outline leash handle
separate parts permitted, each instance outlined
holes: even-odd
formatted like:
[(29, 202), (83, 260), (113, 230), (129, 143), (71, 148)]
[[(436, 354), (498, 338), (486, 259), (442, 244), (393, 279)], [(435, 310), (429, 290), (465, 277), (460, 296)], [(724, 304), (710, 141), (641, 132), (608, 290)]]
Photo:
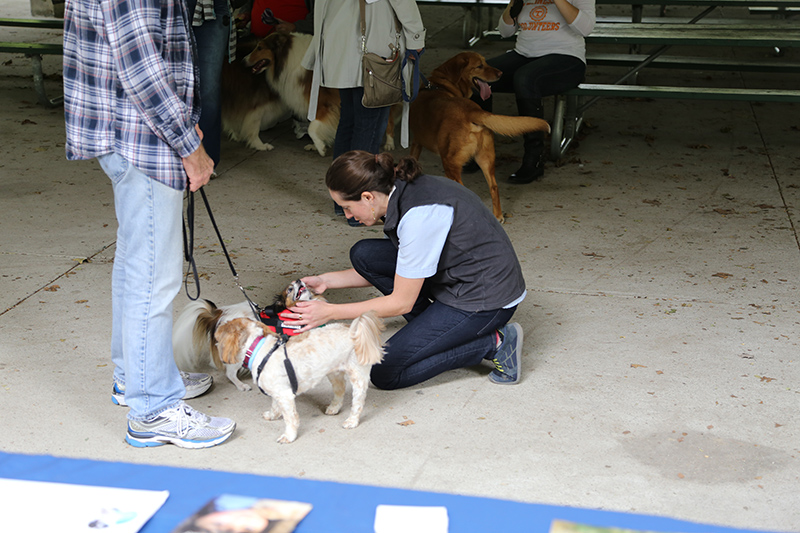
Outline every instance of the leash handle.
[[(183, 245), (184, 251), (184, 257), (189, 265), (184, 280), (185, 291), (188, 298), (193, 301), (197, 300), (200, 295), (200, 291), (199, 278), (193, 253), (194, 247), (194, 197), (191, 191), (188, 197), (186, 212), (186, 219), (182, 220)], [(193, 297), (189, 292), (189, 284), (188, 282), (190, 271), (193, 275), (196, 288), (196, 293)], [(187, 230), (187, 219), (189, 229)]]

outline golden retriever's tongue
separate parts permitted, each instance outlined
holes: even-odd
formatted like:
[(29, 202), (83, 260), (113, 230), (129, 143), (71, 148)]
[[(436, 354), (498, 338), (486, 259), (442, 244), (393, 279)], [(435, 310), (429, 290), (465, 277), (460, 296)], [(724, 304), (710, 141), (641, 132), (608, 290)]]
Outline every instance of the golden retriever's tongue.
[(479, 89), (481, 100), (487, 100), (491, 95), (491, 89), (489, 85), (484, 81), (479, 79), (475, 79), (475, 82)]

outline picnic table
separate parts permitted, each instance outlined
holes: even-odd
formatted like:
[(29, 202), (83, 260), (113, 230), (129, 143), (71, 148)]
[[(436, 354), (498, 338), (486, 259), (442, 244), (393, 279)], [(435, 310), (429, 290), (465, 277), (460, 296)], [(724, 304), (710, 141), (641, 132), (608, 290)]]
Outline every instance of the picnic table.
[[(672, 46), (683, 45), (699, 50), (705, 47), (800, 47), (800, 28), (779, 20), (768, 24), (697, 24), (695, 20), (688, 24), (598, 23), (591, 35), (586, 38), (587, 46), (605, 44), (654, 45), (654, 49), (646, 54), (613, 54), (587, 53), (587, 64), (630, 67), (614, 84), (583, 84), (557, 97), (552, 125), (550, 157), (554, 160), (561, 158), (577, 134), (583, 120), (583, 113), (601, 97), (622, 97), (733, 100), (768, 102), (800, 102), (800, 89), (787, 90), (739, 87), (648, 86), (631, 83), (642, 69), (649, 67), (709, 70), (748, 71), (800, 74), (800, 64), (781, 60), (741, 61), (734, 59), (721, 59), (710, 56), (693, 57), (664, 55)], [(734, 0), (708, 0), (728, 3)]]
[[(643, 19), (643, 6), (648, 5), (667, 6), (696, 6), (705, 9), (696, 17), (698, 21), (720, 7), (734, 7), (751, 8), (764, 11), (771, 10), (778, 12), (800, 9), (800, 0), (630, 0), (626, 1), (614, 0), (596, 0), (596, 5), (631, 5), (631, 23), (641, 23)], [(422, 5), (457, 6), (464, 9), (464, 17), (462, 27), (462, 45), (466, 48), (471, 47), (485, 37), (495, 38), (499, 36), (495, 29), (499, 14), (495, 9), (504, 9), (509, 0), (417, 0), (417, 4)]]
[[(44, 85), (44, 76), (42, 66), (42, 56), (47, 55), (63, 55), (63, 47), (61, 43), (22, 42), (11, 41), (0, 42), (0, 53), (23, 54), (31, 60), (33, 75), (34, 86), (39, 102), (46, 107), (53, 107), (59, 105), (63, 100), (63, 96), (49, 98), (46, 93)], [(0, 18), (0, 27), (17, 27), (42, 30), (63, 30), (63, 19), (26, 19)]]

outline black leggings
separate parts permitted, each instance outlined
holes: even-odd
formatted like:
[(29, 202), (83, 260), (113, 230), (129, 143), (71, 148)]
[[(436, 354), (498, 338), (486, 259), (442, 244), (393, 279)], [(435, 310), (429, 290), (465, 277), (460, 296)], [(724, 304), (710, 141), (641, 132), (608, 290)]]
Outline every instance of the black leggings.
[(504, 54), (487, 60), (488, 64), (503, 71), (501, 79), (491, 85), (493, 92), (514, 93), (517, 99), (532, 99), (539, 100), (543, 97), (557, 94), (576, 87), (583, 81), (585, 76), (586, 66), (579, 58), (570, 55), (552, 54), (535, 58), (529, 58), (521, 55), (513, 49)]

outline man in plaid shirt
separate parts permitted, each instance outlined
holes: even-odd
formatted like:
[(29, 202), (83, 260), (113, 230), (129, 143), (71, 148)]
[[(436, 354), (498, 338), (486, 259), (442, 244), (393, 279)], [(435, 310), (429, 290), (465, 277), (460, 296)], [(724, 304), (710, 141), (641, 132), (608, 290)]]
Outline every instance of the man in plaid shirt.
[(64, 95), (67, 141), (67, 160), (97, 159), (112, 182), (118, 226), (112, 281), (112, 327), (111, 356), (115, 366), (112, 402), (130, 407), (126, 440), (139, 448), (170, 443), (189, 448), (211, 447), (228, 439), (236, 427), (232, 420), (200, 414), (182, 401), (208, 391), (212, 378), (205, 374), (189, 374), (178, 371), (172, 353), (172, 301), (180, 289), (182, 265), (181, 244), (183, 190), (196, 191), (208, 182), (214, 166), (201, 144), (202, 132), (196, 127), (200, 109), (192, 38), (183, 0), (67, 0), (64, 21)]

